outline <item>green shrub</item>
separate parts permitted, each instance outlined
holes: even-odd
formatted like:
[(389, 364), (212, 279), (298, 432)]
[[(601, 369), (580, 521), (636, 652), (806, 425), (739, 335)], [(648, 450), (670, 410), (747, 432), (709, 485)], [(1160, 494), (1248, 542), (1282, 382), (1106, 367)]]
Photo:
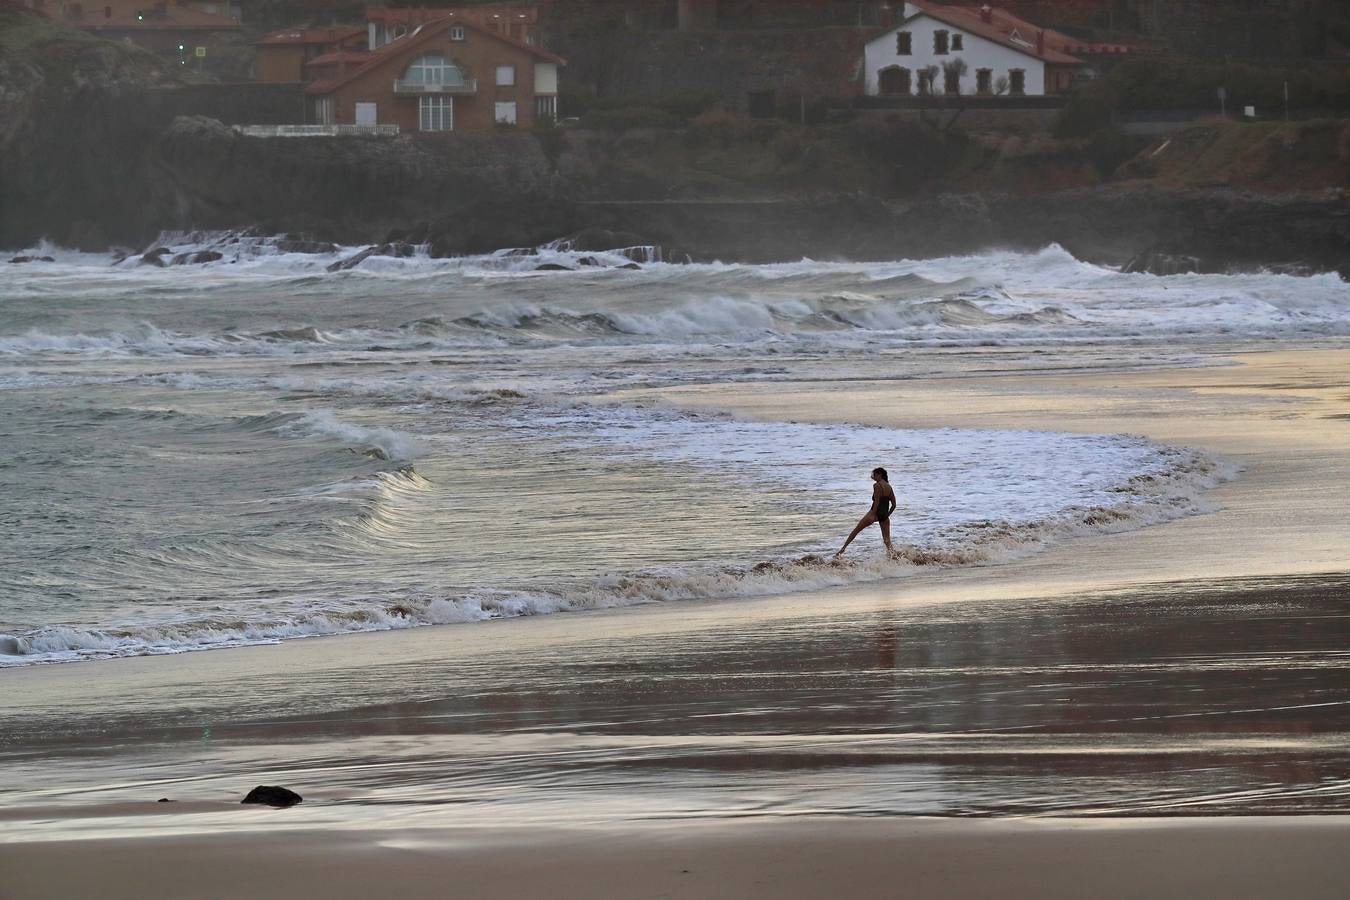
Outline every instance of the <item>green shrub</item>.
[(1147, 139), (1129, 135), (1117, 128), (1110, 127), (1100, 129), (1092, 135), (1087, 144), (1085, 150), (1090, 161), (1104, 178), (1113, 174), (1125, 163), (1140, 153), (1149, 144)]
[(581, 127), (599, 130), (616, 131), (625, 131), (635, 129), (671, 129), (680, 127), (685, 123), (663, 109), (647, 106), (628, 106), (608, 109), (593, 109), (581, 117)]

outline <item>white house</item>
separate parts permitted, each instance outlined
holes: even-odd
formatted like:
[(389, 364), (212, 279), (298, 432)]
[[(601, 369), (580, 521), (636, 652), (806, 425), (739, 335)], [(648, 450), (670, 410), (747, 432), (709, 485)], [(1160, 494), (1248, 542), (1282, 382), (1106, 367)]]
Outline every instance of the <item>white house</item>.
[(1067, 51), (1078, 43), (1071, 37), (1035, 26), (1005, 11), (989, 7), (959, 7), (912, 1), (905, 3), (900, 25), (866, 44), (864, 61), (865, 93), (872, 96), (934, 95), (1041, 96), (1066, 91), (1087, 64)]

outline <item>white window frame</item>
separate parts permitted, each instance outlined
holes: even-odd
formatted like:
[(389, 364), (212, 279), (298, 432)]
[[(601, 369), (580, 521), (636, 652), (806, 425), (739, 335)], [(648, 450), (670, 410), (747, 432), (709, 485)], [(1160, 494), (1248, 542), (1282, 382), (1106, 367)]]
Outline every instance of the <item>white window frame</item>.
[(334, 121), (334, 99), (332, 95), (320, 96), (316, 101), (315, 106), (315, 120), (317, 125), (331, 125)]
[(496, 101), (494, 108), (494, 122), (497, 124), (504, 124), (513, 125), (518, 124), (518, 107), (516, 101)]
[(456, 41), (461, 41), (465, 40), (465, 27), (460, 24), (455, 24), (450, 27), (449, 32), (449, 39)]
[(408, 28), (406, 24), (399, 23), (392, 26), (388, 29), (389, 42), (400, 39), (408, 34)]
[(535, 102), (535, 116), (537, 122), (552, 121), (556, 121), (557, 117), (557, 95), (536, 95)]
[(405, 70), (403, 80), (409, 83), (427, 85), (448, 85), (457, 86), (466, 83), (461, 69), (439, 54), (425, 54), (414, 59)]
[(420, 96), (418, 108), (419, 115), (418, 130), (424, 132), (453, 131), (453, 99), (445, 94), (429, 94)]
[(495, 67), (495, 84), (499, 87), (514, 87), (516, 84), (516, 67), (513, 65), (499, 65)]
[[(378, 104), (374, 101), (356, 101), (354, 105), (354, 118), (353, 120), (356, 125), (374, 125), (378, 124)], [(362, 122), (362, 114), (364, 108), (370, 112), (370, 121), (366, 122)]]

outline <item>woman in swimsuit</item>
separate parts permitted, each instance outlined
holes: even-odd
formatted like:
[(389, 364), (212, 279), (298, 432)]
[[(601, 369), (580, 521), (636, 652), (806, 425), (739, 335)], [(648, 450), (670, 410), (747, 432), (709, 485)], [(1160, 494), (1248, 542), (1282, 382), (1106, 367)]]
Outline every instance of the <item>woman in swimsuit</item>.
[(892, 551), (889, 524), (889, 516), (896, 506), (894, 491), (889, 484), (887, 470), (878, 466), (871, 474), (874, 484), (871, 509), (861, 519), (835, 556), (839, 558), (860, 532), (874, 523), (879, 523), (884, 543), (888, 551)]

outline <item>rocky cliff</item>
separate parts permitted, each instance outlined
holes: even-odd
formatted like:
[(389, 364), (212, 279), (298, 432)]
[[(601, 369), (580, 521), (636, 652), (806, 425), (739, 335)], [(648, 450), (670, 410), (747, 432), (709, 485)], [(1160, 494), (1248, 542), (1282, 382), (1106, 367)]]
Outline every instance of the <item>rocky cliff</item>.
[(939, 124), (873, 118), (819, 128), (709, 114), (678, 130), (545, 130), (365, 138), (249, 138), (211, 118), (168, 116), (175, 107), (152, 99), (167, 80), (150, 59), (134, 50), (40, 24), (0, 31), (0, 246), (16, 248), (44, 238), (96, 251), (113, 244), (143, 246), (163, 229), (251, 227), (345, 243), (409, 240), (428, 243), (435, 254), (453, 254), (532, 244), (589, 229), (593, 242), (607, 231), (661, 245), (675, 259), (887, 258), (976, 251), (988, 247), (1032, 248), (1056, 241), (1084, 258), (1121, 265), (1131, 260), (1154, 270), (1272, 265), (1350, 270), (1350, 212), (1343, 189), (1350, 184), (1350, 131), (1341, 122), (1262, 126), (1205, 125), (1148, 148), (1123, 166), (1104, 160), (1093, 143), (1005, 135), (967, 135)]

